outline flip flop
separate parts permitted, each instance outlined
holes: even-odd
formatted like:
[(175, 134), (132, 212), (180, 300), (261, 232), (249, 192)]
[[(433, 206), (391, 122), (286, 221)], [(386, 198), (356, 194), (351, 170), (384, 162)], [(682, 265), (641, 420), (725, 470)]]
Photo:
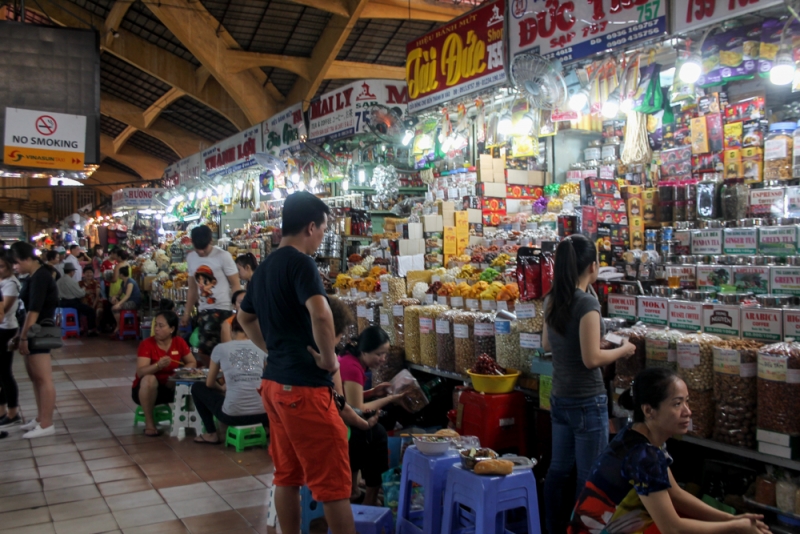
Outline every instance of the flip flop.
[(147, 429), (145, 429), (144, 434), (145, 436), (150, 437), (157, 437), (161, 436), (161, 431), (156, 429), (154, 434), (152, 433), (148, 433)]
[(205, 439), (203, 435), (201, 435), (196, 437), (193, 441), (199, 444), (218, 445), (222, 443), (219, 439), (216, 441), (210, 441), (206, 439)]

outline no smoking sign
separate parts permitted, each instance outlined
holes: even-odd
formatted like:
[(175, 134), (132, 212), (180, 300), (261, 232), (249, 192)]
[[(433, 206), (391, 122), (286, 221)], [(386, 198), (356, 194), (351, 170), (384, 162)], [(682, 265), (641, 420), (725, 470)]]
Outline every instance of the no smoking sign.
[(43, 115), (36, 118), (35, 125), (36, 129), (41, 135), (48, 136), (52, 135), (56, 132), (57, 128), (57, 124), (56, 120), (52, 117), (48, 115)]

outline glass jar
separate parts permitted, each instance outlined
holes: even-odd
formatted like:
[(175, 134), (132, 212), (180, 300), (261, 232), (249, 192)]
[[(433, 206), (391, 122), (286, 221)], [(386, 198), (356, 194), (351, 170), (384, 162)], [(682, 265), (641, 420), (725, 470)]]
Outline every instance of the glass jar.
[(720, 217), (720, 201), (721, 180), (716, 173), (707, 173), (705, 179), (697, 183), (697, 196), (696, 209), (697, 217), (701, 219), (715, 219)]
[(721, 197), (721, 208), (722, 218), (726, 220), (739, 220), (747, 217), (749, 197), (749, 187), (745, 184), (743, 180), (727, 180), (722, 188)]
[(793, 173), (793, 167), (792, 162), (793, 154), (795, 123), (787, 122), (772, 123), (769, 129), (769, 133), (764, 142), (764, 180), (788, 180), (792, 179)]

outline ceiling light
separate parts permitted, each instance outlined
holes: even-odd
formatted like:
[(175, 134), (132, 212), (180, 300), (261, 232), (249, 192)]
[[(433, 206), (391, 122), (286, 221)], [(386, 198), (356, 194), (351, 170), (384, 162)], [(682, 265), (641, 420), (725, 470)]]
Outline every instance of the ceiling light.
[(620, 109), (620, 105), (619, 92), (616, 88), (609, 96), (605, 103), (603, 104), (601, 112), (604, 118), (610, 119), (615, 118), (618, 114)]
[(411, 130), (406, 130), (404, 136), (402, 140), (402, 145), (407, 147), (409, 143), (410, 143), (414, 136), (414, 132)]
[(277, 200), (281, 199), (281, 193), (280, 189), (276, 188), (275, 188), (272, 193), (272, 195), (273, 199)]
[(533, 126), (533, 119), (530, 113), (525, 113), (517, 122), (514, 126), (513, 129), (514, 134), (519, 135), (529, 135)]
[(349, 180), (345, 179), (342, 183), (342, 187), (343, 191), (347, 192), (349, 189)]
[(620, 110), (623, 114), (627, 114), (632, 111), (634, 107), (634, 103), (633, 99), (629, 97), (622, 101), (619, 108)]
[(570, 96), (568, 104), (569, 108), (573, 111), (579, 112), (586, 108), (589, 102), (589, 95), (587, 89), (582, 89)]
[(292, 173), (290, 176), (290, 180), (291, 182), (296, 184), (297, 183), (300, 181), (300, 177), (298, 173)]
[(513, 126), (512, 121), (511, 113), (508, 111), (506, 111), (501, 114), (497, 124), (497, 134), (504, 136), (508, 136), (512, 131)]
[(692, 84), (696, 83), (702, 74), (702, 62), (701, 58), (698, 54), (694, 53), (689, 56), (689, 58), (680, 66), (679, 76), (680, 80), (685, 83)]
[(309, 187), (310, 189), (314, 189), (317, 185), (317, 180), (316, 178), (312, 178), (309, 183)]
[(793, 81), (795, 70), (795, 63), (790, 52), (784, 48), (776, 56), (769, 74), (770, 82), (774, 85), (788, 85)]
[(359, 184), (363, 184), (365, 181), (365, 171), (363, 168), (358, 170), (358, 182)]

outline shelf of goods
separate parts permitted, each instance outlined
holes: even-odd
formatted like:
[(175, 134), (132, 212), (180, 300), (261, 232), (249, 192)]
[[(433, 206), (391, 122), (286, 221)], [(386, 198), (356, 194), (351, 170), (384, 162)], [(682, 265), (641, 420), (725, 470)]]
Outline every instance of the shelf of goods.
[(800, 461), (796, 460), (787, 459), (759, 452), (741, 447), (733, 446), (707, 439), (687, 435), (680, 438), (674, 438), (680, 441), (731, 454), (772, 465), (778, 466), (796, 471), (800, 471)]

